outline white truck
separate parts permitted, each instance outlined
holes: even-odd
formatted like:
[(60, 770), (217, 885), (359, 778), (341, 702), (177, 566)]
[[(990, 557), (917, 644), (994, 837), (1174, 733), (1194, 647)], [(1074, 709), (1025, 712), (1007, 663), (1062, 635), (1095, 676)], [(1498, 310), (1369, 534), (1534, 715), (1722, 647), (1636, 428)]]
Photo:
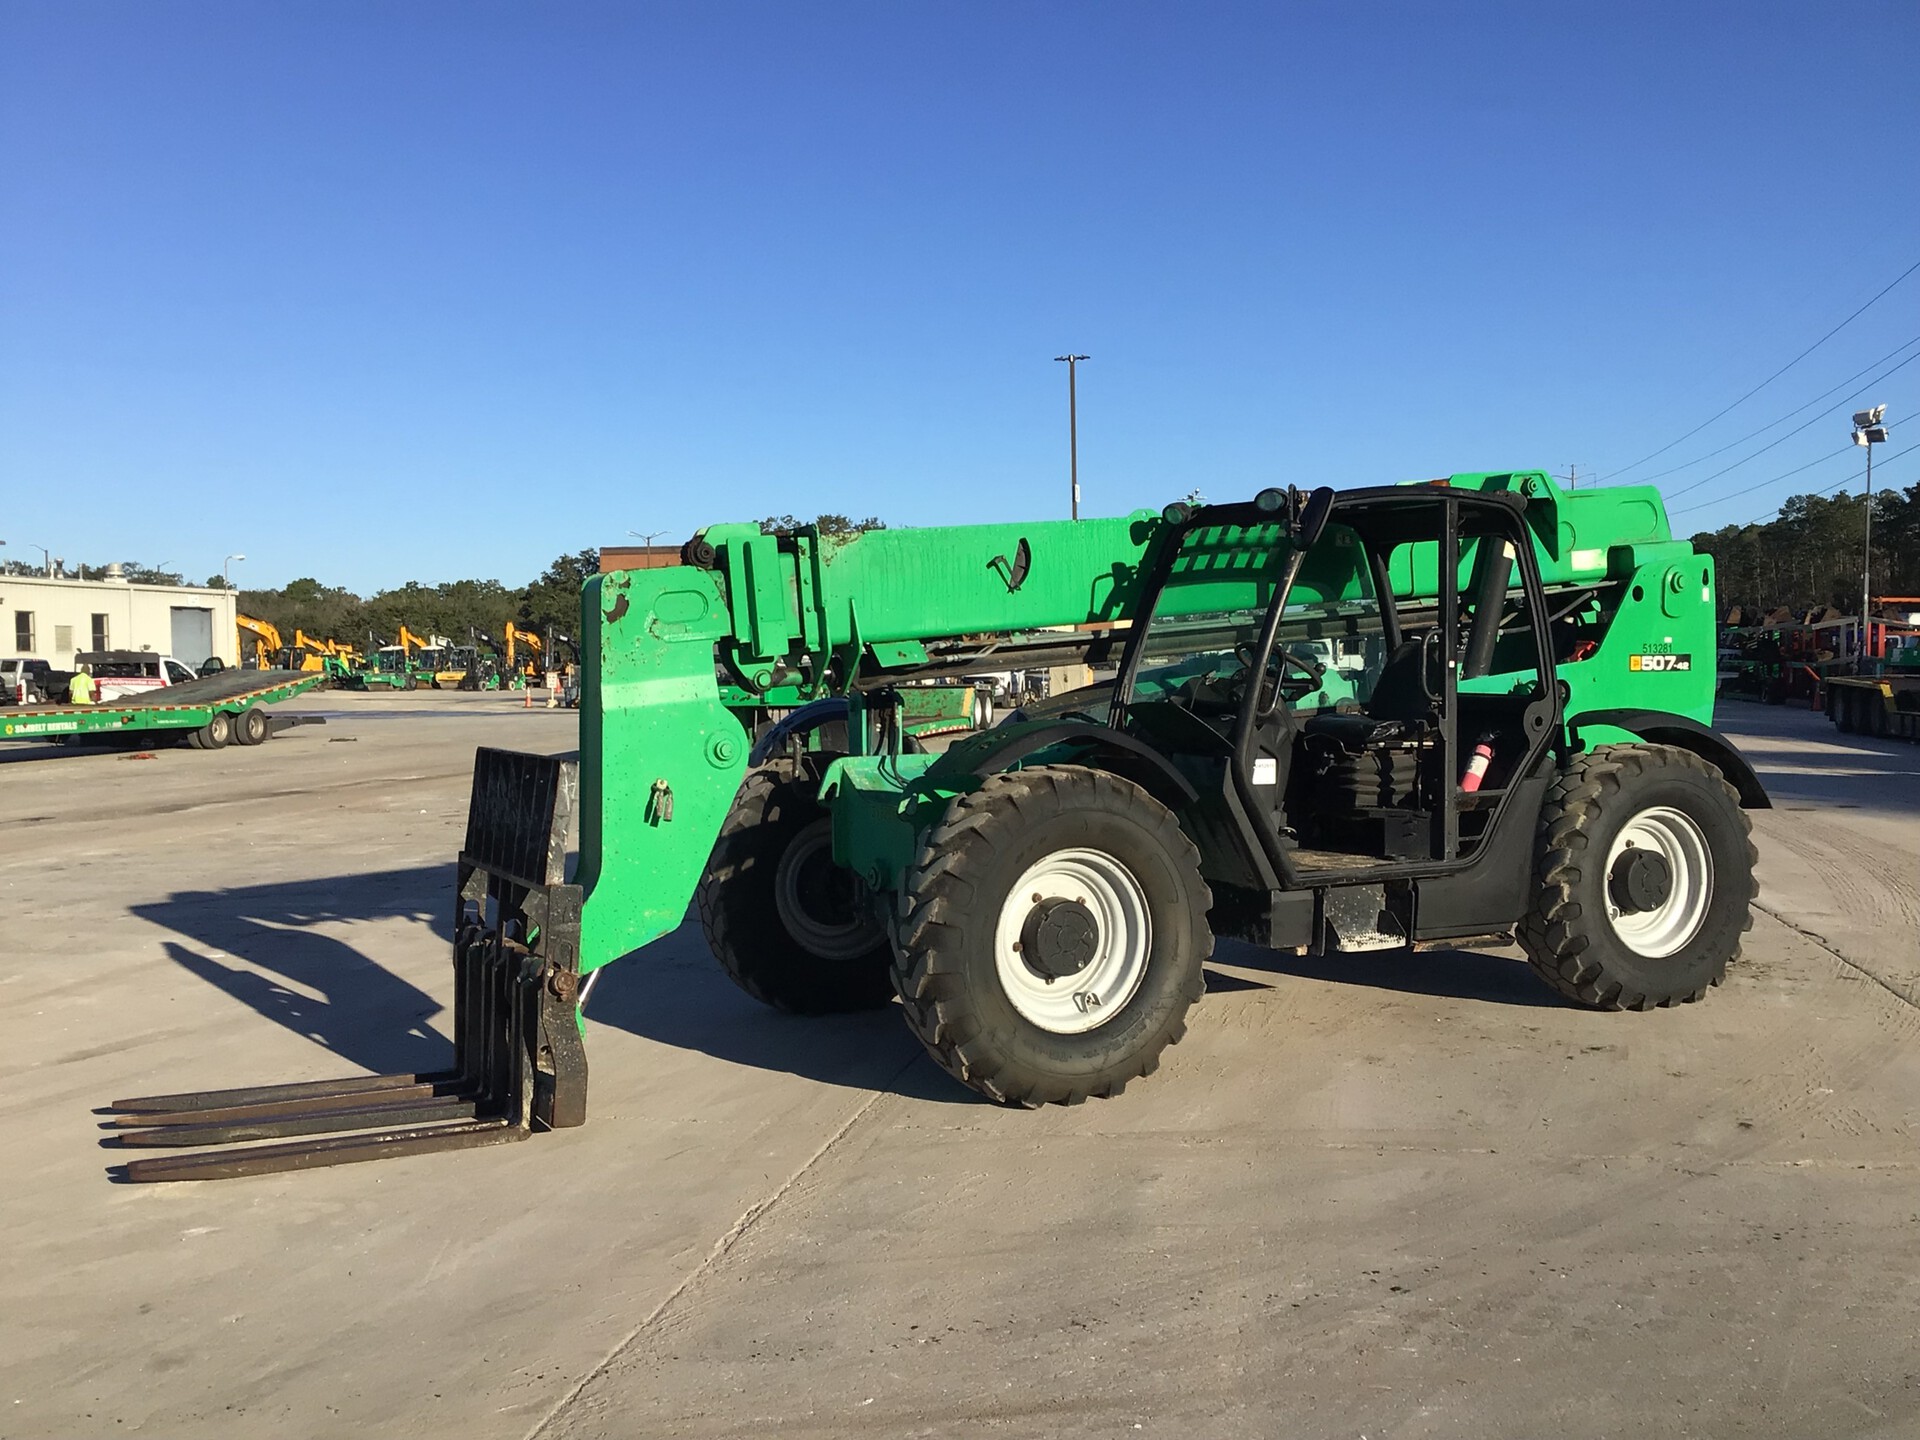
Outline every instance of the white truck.
[(154, 689), (183, 683), (198, 677), (194, 669), (172, 657), (146, 651), (124, 651), (79, 652), (75, 657), (75, 669), (86, 668), (95, 680), (95, 702), (143, 695)]

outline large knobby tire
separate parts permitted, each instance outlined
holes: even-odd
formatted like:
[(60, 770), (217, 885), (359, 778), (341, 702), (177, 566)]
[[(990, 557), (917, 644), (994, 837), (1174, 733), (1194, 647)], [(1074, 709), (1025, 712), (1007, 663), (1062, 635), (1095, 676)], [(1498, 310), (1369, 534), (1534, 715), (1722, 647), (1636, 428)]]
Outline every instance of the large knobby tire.
[(727, 818), (697, 890), (698, 908), (710, 948), (729, 976), (751, 996), (775, 1008), (802, 1014), (823, 1014), (877, 1008), (893, 997), (887, 969), (892, 952), (884, 929), (860, 880), (832, 861), (830, 817), (816, 798), (816, 785), (789, 762), (775, 762), (749, 772)]
[(1163, 1050), (1184, 1036), (1186, 1012), (1204, 991), (1202, 964), (1211, 951), (1210, 893), (1199, 873), (1197, 851), (1172, 814), (1141, 787), (1114, 775), (1075, 766), (1046, 766), (990, 777), (978, 791), (957, 797), (926, 837), (907, 885), (893, 975), (910, 1026), (944, 1070), (993, 1100), (1028, 1106), (1118, 1095), (1130, 1080), (1156, 1070)]
[(1718, 768), (1691, 752), (1668, 746), (1635, 744), (1599, 747), (1571, 763), (1549, 792), (1542, 811), (1536, 899), (1518, 934), (1532, 967), (1565, 998), (1590, 1008), (1644, 1010), (1699, 1000), (1739, 956), (1757, 887), (1750, 820)]

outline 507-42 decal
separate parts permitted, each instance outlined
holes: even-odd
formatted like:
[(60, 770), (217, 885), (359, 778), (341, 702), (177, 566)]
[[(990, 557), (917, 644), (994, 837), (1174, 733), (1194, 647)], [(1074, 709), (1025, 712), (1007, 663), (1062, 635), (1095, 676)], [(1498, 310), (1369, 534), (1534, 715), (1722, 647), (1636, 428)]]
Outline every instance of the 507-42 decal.
[(1663, 672), (1690, 671), (1692, 667), (1690, 654), (1644, 653), (1629, 655), (1629, 670), (1636, 672)]

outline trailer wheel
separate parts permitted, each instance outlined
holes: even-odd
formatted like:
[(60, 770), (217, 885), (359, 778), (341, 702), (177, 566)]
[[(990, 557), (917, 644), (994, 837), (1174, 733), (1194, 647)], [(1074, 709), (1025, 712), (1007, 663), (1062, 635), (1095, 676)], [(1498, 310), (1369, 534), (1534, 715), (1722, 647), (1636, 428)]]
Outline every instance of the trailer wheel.
[(233, 716), (233, 742), (243, 746), (255, 746), (264, 742), (269, 736), (271, 726), (265, 711), (257, 707), (252, 707)]
[(1590, 1008), (1643, 1010), (1699, 1000), (1738, 957), (1757, 889), (1750, 821), (1720, 771), (1694, 753), (1668, 746), (1634, 744), (1599, 747), (1574, 761), (1550, 790), (1542, 810), (1536, 899), (1518, 934), (1534, 970), (1565, 998)]
[(222, 748), (234, 738), (232, 720), (226, 712), (215, 712), (207, 724), (187, 732), (182, 738), (188, 747), (200, 750), (213, 750)]
[(750, 771), (728, 815), (697, 890), (697, 904), (710, 948), (728, 975), (751, 996), (778, 1009), (801, 1014), (822, 1014), (876, 1008), (891, 999), (887, 936), (858, 877), (832, 862), (831, 819), (816, 797), (816, 786), (792, 764), (776, 762)]
[(1156, 1070), (1163, 1050), (1184, 1036), (1186, 1013), (1203, 992), (1202, 965), (1213, 945), (1206, 918), (1212, 897), (1199, 872), (1197, 851), (1169, 811), (1133, 782), (1079, 766), (1046, 766), (994, 776), (975, 792), (956, 798), (925, 840), (908, 884), (893, 976), (910, 1026), (944, 1070), (994, 1100), (1031, 1106), (1118, 1095), (1130, 1080)]

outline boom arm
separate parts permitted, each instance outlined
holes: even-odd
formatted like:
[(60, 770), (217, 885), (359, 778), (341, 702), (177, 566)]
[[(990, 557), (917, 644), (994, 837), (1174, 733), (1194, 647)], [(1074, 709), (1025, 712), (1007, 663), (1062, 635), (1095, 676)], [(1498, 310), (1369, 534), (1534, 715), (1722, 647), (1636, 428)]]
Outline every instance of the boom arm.
[(583, 975), (646, 944), (679, 925), (746, 767), (750, 738), (723, 702), (716, 668), (756, 689), (794, 685), (808, 695), (846, 692), (860, 675), (891, 662), (910, 662), (926, 640), (983, 631), (1106, 623), (1127, 620), (1142, 556), (1162, 522), (1145, 511), (1119, 519), (878, 531), (846, 539), (821, 537), (809, 526), (788, 539), (766, 536), (753, 525), (711, 526), (688, 547), (697, 565), (617, 572), (587, 580), (582, 609), (581, 790), (580, 883), (586, 891), (579, 966)]

